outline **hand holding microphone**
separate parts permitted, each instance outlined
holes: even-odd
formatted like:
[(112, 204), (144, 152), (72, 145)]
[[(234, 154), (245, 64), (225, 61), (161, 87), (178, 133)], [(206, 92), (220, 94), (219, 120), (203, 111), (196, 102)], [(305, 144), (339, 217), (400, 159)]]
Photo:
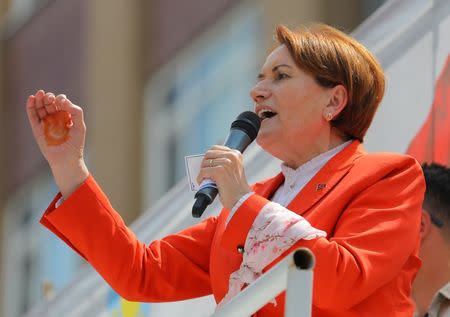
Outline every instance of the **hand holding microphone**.
[(201, 166), (201, 170), (197, 179), (199, 182), (209, 180), (214, 182), (206, 182), (195, 195), (196, 200), (192, 210), (192, 215), (197, 218), (200, 217), (208, 205), (212, 203), (218, 192), (222, 203), (225, 208), (231, 209), (238, 200), (245, 194), (251, 191), (250, 187), (247, 182), (243, 168), (243, 160), (242, 153), (247, 147), (256, 137), (260, 127), (260, 118), (253, 112), (247, 111), (240, 114), (231, 126), (230, 132), (225, 142), (224, 146), (214, 146), (206, 152)]

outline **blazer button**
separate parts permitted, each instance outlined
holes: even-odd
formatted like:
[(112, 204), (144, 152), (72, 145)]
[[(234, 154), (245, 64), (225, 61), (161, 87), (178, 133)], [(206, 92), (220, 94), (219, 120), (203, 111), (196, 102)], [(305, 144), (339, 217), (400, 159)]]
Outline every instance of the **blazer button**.
[(237, 247), (237, 251), (242, 254), (243, 254), (245, 250), (243, 246), (242, 245), (238, 245)]

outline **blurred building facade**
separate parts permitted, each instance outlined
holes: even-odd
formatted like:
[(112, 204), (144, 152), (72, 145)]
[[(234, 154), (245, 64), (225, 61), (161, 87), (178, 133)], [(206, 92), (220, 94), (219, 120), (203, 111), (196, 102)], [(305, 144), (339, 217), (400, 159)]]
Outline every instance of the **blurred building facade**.
[(317, 1), (280, 0), (246, 1), (242, 0), (146, 1), (69, 0), (63, 1), (0, 1), (1, 24), (0, 63), (0, 225), (0, 316), (19, 316), (45, 297), (41, 286), (47, 281), (58, 291), (68, 284), (84, 264), (82, 260), (57, 239), (39, 226), (39, 218), (57, 191), (49, 171), (33, 139), (24, 110), (26, 97), (40, 89), (65, 94), (74, 102), (84, 108), (87, 127), (86, 152), (88, 167), (125, 220), (130, 223), (184, 176), (184, 155), (202, 153), (211, 145), (222, 141), (233, 118), (242, 111), (252, 109), (248, 92), (253, 83), (267, 53), (273, 45), (273, 32), (275, 24), (282, 23), (292, 26), (315, 21), (328, 23), (349, 32), (384, 1), (373, 0)]

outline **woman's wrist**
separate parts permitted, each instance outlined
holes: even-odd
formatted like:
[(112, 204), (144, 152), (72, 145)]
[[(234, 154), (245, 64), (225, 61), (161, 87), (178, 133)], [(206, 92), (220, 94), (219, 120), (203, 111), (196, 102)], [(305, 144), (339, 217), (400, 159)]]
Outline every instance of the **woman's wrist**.
[(240, 198), (233, 206), (230, 210), (229, 216), (227, 218), (226, 222), (228, 225), (228, 223), (233, 216), (236, 211), (248, 198), (254, 194), (256, 194), (252, 191), (249, 192), (241, 196)]
[(60, 166), (50, 166), (56, 183), (64, 199), (66, 199), (89, 177), (89, 172), (83, 159), (77, 161), (64, 164)]

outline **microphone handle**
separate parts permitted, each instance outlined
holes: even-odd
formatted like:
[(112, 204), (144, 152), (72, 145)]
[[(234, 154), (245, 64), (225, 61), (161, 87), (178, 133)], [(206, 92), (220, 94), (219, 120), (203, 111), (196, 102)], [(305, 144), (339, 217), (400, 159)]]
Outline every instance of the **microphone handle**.
[(232, 128), (224, 144), (226, 146), (232, 149), (235, 149), (242, 153), (252, 141), (248, 135), (243, 131), (239, 129), (233, 128)]
[(195, 201), (192, 210), (192, 216), (195, 218), (200, 218), (203, 213), (208, 205), (210, 205), (214, 200), (218, 193), (218, 191), (217, 187), (209, 186), (207, 186), (200, 190), (195, 194)]

